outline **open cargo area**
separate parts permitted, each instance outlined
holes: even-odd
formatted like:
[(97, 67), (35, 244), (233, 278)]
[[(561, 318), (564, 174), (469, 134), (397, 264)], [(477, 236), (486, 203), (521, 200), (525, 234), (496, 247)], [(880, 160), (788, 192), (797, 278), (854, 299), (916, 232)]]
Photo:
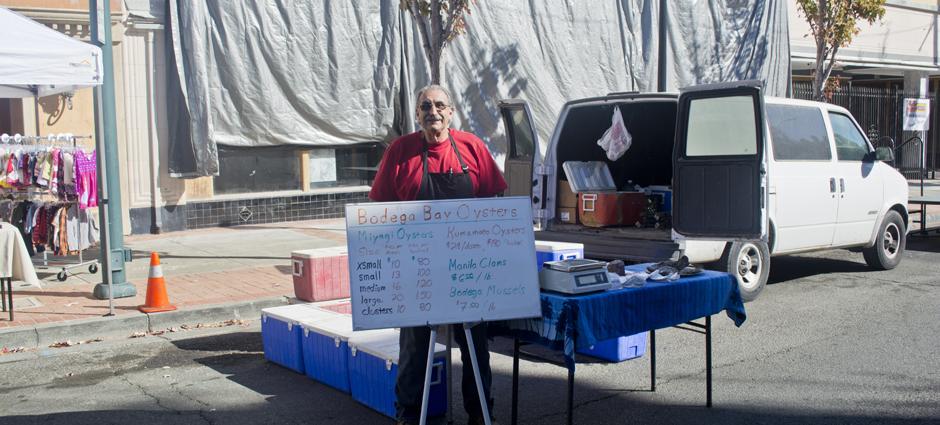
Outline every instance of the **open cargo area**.
[[(592, 258), (648, 261), (669, 258), (678, 248), (671, 238), (671, 201), (672, 157), (677, 103), (675, 97), (639, 98), (587, 101), (571, 105), (558, 124), (553, 145), (545, 159), (557, 170), (556, 193), (553, 218), (547, 229), (540, 232), (539, 239), (585, 243), (585, 256)], [(614, 111), (619, 111), (631, 140), (629, 149), (616, 160), (610, 160), (598, 142), (610, 128)], [(570, 173), (577, 166), (581, 172)]]

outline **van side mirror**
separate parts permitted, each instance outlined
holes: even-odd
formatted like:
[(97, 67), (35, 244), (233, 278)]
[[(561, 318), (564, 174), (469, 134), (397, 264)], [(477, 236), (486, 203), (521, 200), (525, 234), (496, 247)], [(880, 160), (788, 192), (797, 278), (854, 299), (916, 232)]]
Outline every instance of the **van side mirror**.
[(894, 157), (893, 150), (889, 147), (877, 147), (874, 153), (874, 159), (879, 161), (888, 162), (892, 162), (896, 159)]

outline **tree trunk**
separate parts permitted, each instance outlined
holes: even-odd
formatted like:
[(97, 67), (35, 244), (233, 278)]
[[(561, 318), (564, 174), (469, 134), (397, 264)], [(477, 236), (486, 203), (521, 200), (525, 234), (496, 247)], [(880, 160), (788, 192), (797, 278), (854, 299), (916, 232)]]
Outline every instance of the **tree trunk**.
[(431, 71), (431, 84), (439, 85), (441, 82), (441, 54), (434, 54), (434, 52), (429, 52), (428, 58)]
[(817, 49), (814, 75), (813, 94), (813, 99), (817, 101), (826, 101), (824, 90), (826, 82), (830, 74), (824, 69), (827, 61), (827, 42), (825, 38), (826, 18), (829, 14), (829, 5), (827, 0), (819, 0), (818, 5), (818, 11), (815, 18), (814, 35)]
[(825, 85), (828, 78), (828, 73), (824, 72), (824, 68), (826, 59), (823, 57), (818, 57), (814, 74), (813, 99), (817, 101), (826, 101), (825, 92)]

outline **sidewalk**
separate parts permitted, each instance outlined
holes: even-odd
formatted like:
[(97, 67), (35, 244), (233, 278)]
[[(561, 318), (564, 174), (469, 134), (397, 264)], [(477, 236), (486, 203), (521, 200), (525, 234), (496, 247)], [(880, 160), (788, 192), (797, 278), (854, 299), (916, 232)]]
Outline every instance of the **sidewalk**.
[[(43, 284), (42, 289), (14, 281), (14, 321), (10, 322), (7, 312), (0, 313), (0, 349), (7, 347), (43, 348), (53, 343), (68, 340), (75, 342), (95, 338), (130, 336), (136, 332), (159, 331), (167, 328), (237, 319), (258, 319), (262, 307), (286, 304), (293, 295), (290, 255), (293, 250), (345, 245), (345, 219), (330, 219), (195, 230), (154, 235), (128, 236), (124, 244), (133, 251), (134, 261), (126, 263), (127, 280), (137, 287), (137, 296), (113, 300), (115, 317), (101, 317), (110, 311), (108, 300), (97, 300), (92, 295), (93, 287), (102, 281), (101, 271), (93, 275), (86, 269), (72, 269), (77, 274), (60, 283), (56, 278), (57, 269), (36, 270)], [(178, 307), (178, 311), (150, 314), (141, 313), (136, 307), (145, 302), (150, 252), (159, 252), (171, 303)], [(98, 256), (97, 248), (86, 251), (86, 257)]]
[[(940, 228), (940, 205), (925, 205), (924, 211), (926, 218), (926, 229), (933, 230)], [(923, 196), (934, 197), (940, 196), (940, 180), (924, 180)], [(921, 188), (919, 180), (908, 180), (909, 190), (909, 197), (921, 196)], [(908, 230), (908, 234), (916, 234), (920, 232), (921, 224), (912, 222)], [(921, 204), (909, 204), (908, 209), (912, 211), (921, 209)], [(920, 218), (916, 216), (911, 220), (919, 220)]]

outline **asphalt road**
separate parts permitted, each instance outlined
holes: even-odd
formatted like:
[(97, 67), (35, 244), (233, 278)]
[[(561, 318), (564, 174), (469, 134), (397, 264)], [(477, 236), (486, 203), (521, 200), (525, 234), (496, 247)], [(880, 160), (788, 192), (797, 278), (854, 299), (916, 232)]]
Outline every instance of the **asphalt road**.
[[(757, 301), (747, 304), (748, 320), (738, 329), (724, 316), (714, 316), (714, 407), (706, 410), (703, 342), (700, 335), (676, 329), (657, 331), (659, 377), (656, 392), (649, 392), (648, 356), (619, 364), (579, 364), (575, 397), (577, 424), (649, 423), (798, 424), (940, 423), (940, 237), (910, 241), (905, 259), (897, 269), (885, 272), (868, 272), (859, 253), (839, 251), (774, 259), (770, 284)], [(0, 424), (261, 424), (380, 424), (392, 422), (342, 394), (263, 360), (257, 322), (250, 326), (186, 332), (45, 351), (29, 359), (12, 361), (0, 355)], [(566, 374), (563, 368), (530, 356), (522, 361), (520, 419), (525, 424), (564, 424)], [(499, 338), (492, 346), (498, 421), (508, 424), (511, 374), (510, 343)], [(456, 424), (466, 420), (458, 411)]]

